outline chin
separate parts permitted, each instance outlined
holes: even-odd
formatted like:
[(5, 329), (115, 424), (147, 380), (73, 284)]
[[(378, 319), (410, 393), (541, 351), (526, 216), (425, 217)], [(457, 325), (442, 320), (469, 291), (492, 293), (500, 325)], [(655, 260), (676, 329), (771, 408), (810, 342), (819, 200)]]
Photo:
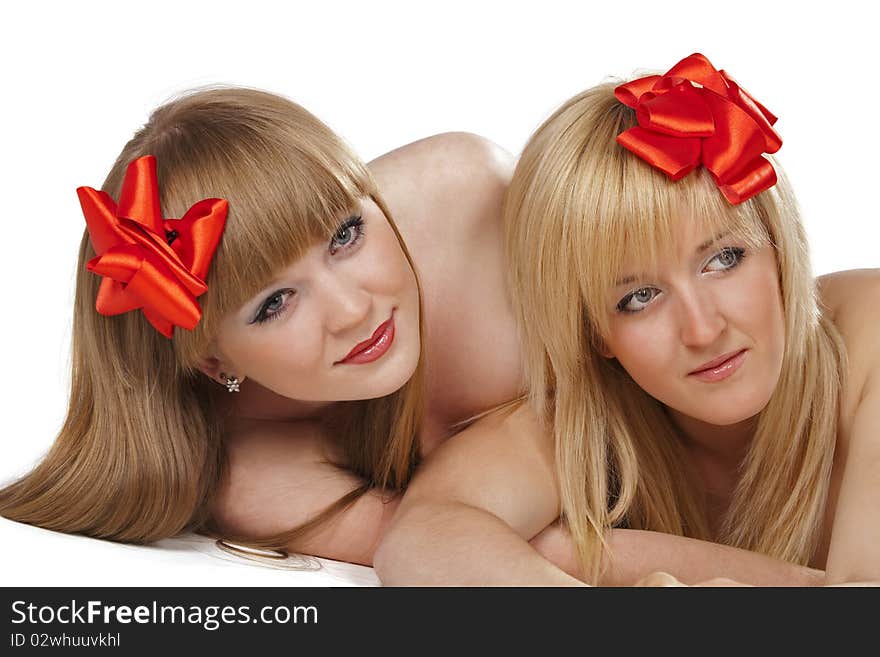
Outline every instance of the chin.
[(692, 417), (708, 424), (719, 426), (731, 426), (748, 420), (758, 415), (766, 406), (769, 399), (756, 399), (740, 400), (730, 399), (727, 403), (715, 401), (693, 409)]
[[(401, 350), (394, 354), (387, 354), (380, 366), (369, 374), (365, 372), (360, 376), (356, 389), (337, 401), (348, 401), (374, 399), (390, 395), (401, 389), (414, 375), (419, 359), (419, 349), (417, 344), (415, 349), (407, 349)], [(374, 365), (380, 365), (377, 361)]]
[(716, 426), (732, 426), (748, 420), (756, 415), (760, 410), (756, 412), (748, 412), (746, 411), (740, 412), (724, 409), (714, 413), (706, 413), (704, 409), (702, 413), (692, 416), (704, 423)]

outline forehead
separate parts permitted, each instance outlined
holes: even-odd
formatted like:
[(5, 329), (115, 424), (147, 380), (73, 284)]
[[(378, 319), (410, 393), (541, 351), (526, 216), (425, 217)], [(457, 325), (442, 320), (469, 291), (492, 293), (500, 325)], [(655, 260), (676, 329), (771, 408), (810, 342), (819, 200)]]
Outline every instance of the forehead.
[(633, 230), (626, 231), (618, 243), (617, 255), (609, 272), (617, 283), (631, 282), (639, 274), (658, 271), (671, 265), (688, 263), (694, 258), (702, 254), (723, 239), (743, 240), (747, 236), (740, 225), (725, 218), (706, 219), (685, 211), (673, 215), (667, 220), (646, 230), (642, 226), (640, 233)]
[(383, 210), (371, 196), (363, 196), (353, 200), (353, 205), (342, 211), (337, 211), (331, 219), (322, 226), (314, 231), (298, 250), (289, 252), (289, 257), (274, 268), (271, 275), (249, 291), (247, 296), (238, 307), (227, 313), (224, 320), (247, 314), (251, 311), (253, 305), (281, 287), (289, 286), (292, 282), (307, 276), (327, 254), (331, 239), (345, 221), (354, 217), (360, 217), (371, 233), (387, 231), (391, 232), (392, 228)]

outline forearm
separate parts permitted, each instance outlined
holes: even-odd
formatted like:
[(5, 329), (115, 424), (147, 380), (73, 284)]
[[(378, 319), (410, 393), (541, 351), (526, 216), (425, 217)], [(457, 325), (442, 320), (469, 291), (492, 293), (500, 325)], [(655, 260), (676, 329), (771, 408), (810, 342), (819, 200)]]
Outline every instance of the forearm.
[[(871, 582), (880, 583), (880, 565), (877, 558), (878, 543), (874, 543), (869, 549), (855, 549), (846, 554), (834, 550), (834, 545), (829, 556), (826, 571), (827, 575), (825, 579), (825, 584), (835, 586), (840, 585), (844, 586), (853, 582)], [(855, 547), (862, 548), (863, 544)]]
[(880, 583), (880, 531), (872, 527), (864, 526), (859, 528), (853, 527), (848, 536), (849, 540), (845, 543), (836, 541), (836, 536), (832, 537), (832, 543), (826, 566), (826, 585), (838, 585), (845, 586), (854, 583)]
[(880, 371), (877, 371), (878, 383), (865, 392), (862, 401), (854, 419), (846, 449), (843, 453), (844, 464), (842, 479), (834, 513), (829, 550), (825, 566), (827, 583), (844, 585), (851, 582), (880, 582), (880, 487)]
[(424, 503), (401, 510), (376, 551), (373, 566), (385, 586), (421, 585), (426, 586), (452, 585), (463, 586), (584, 586), (582, 582), (567, 574), (545, 559), (508, 525), (497, 517), (481, 509), (454, 502), (439, 502), (428, 504)]
[(608, 539), (610, 552), (603, 560), (604, 574), (599, 584), (607, 586), (622, 586), (631, 585), (645, 576), (656, 571), (666, 571), (688, 585), (720, 577), (760, 586), (821, 586), (824, 582), (824, 572), (745, 550), (711, 542), (648, 531), (617, 529), (611, 531)]

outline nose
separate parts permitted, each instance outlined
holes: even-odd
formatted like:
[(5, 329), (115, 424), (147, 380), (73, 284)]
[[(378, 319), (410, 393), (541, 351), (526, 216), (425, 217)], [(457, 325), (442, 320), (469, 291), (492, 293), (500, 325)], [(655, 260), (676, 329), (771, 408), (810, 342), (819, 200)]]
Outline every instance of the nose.
[(354, 281), (336, 272), (328, 272), (320, 278), (319, 292), (324, 301), (324, 315), (325, 325), (331, 333), (341, 333), (361, 325), (371, 315), (372, 295)]
[(680, 336), (683, 344), (690, 347), (706, 347), (714, 343), (727, 327), (727, 321), (717, 301), (710, 292), (693, 288), (680, 292), (679, 297)]

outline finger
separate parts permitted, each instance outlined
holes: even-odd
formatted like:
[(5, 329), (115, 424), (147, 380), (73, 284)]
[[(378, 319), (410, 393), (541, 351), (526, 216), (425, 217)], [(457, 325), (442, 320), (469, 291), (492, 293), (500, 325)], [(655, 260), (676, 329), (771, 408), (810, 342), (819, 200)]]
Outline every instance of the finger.
[(687, 586), (669, 573), (659, 571), (650, 574), (635, 583), (635, 587), (682, 587)]

